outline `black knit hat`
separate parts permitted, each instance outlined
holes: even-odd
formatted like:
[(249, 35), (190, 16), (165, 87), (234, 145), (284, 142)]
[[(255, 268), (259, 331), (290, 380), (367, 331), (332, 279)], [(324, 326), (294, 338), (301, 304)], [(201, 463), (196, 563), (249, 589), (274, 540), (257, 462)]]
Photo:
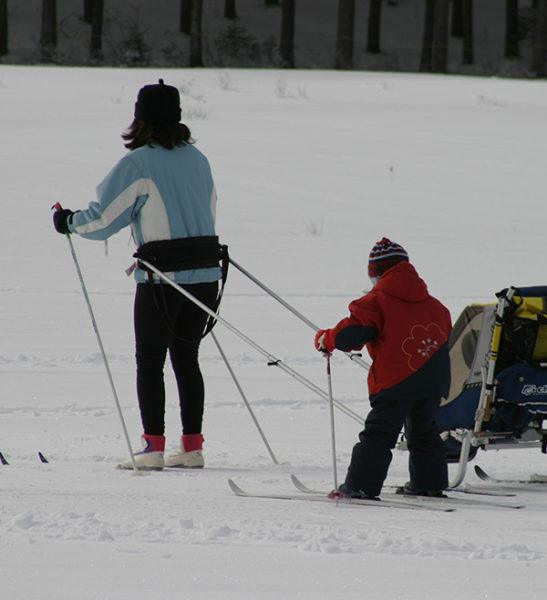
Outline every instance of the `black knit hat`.
[(159, 84), (147, 85), (140, 89), (135, 107), (134, 115), (136, 119), (151, 124), (158, 124), (172, 122), (179, 122), (181, 118), (180, 96), (178, 89), (172, 86), (165, 85), (163, 79), (159, 79)]
[(405, 249), (398, 244), (385, 237), (378, 241), (372, 249), (369, 257), (368, 272), (370, 278), (375, 278), (380, 276), (390, 268), (402, 261), (409, 261), (408, 255)]

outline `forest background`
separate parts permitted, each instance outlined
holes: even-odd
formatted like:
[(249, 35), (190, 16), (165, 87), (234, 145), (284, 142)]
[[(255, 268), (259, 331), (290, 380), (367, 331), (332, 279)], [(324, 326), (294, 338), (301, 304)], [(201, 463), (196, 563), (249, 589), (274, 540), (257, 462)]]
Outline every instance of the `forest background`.
[(0, 62), (7, 64), (43, 64), (142, 67), (198, 67), (340, 69), (424, 72), (517, 77), (545, 77), (547, 49), (547, 0), (142, 0), (0, 0)]

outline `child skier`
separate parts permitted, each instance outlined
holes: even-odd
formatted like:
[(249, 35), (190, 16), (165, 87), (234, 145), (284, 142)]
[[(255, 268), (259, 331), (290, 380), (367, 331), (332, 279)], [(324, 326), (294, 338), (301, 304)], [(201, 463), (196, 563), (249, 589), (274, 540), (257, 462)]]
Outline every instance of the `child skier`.
[(385, 237), (373, 247), (369, 258), (368, 273), (374, 287), (369, 293), (349, 304), (350, 315), (331, 329), (319, 331), (315, 338), (316, 349), (323, 352), (360, 350), (365, 344), (373, 361), (368, 377), (371, 409), (353, 452), (345, 481), (334, 495), (378, 498), (387, 474), (399, 433), (404, 425), (408, 444), (410, 481), (401, 489), (402, 493), (416, 495), (440, 495), (448, 485), (447, 465), (444, 448), (437, 429), (436, 416), (442, 397), (447, 395), (450, 382), (450, 368), (447, 341), (451, 326), (450, 312), (428, 293), (427, 286), (414, 269), (404, 248)]
[[(215, 252), (215, 222), (216, 194), (210, 167), (206, 157), (194, 147), (189, 129), (180, 122), (181, 112), (179, 91), (160, 80), (158, 84), (144, 86), (139, 92), (131, 126), (123, 137), (130, 152), (118, 162), (97, 189), (98, 202), (92, 202), (88, 209), (74, 212), (67, 209), (54, 212), (54, 226), (59, 233), (75, 233), (90, 239), (104, 240), (126, 226), (131, 226), (134, 241), (142, 252), (153, 243), (156, 255), (166, 254), (169, 258), (169, 268), (158, 267), (209, 308), (213, 308), (217, 299), (218, 281), (221, 276), (218, 260), (208, 258)], [(135, 455), (136, 466), (145, 469), (161, 469), (165, 466), (195, 468), (204, 467), (202, 448), (202, 420), (204, 408), (204, 384), (198, 360), (198, 350), (207, 319), (207, 314), (175, 289), (137, 267), (135, 274), (137, 283), (134, 308), (137, 372), (137, 393), (144, 432), (142, 438), (144, 450)], [(165, 394), (163, 371), (168, 350), (177, 381), (183, 433), (178, 451), (164, 459), (165, 438), (164, 431)], [(125, 460), (119, 467), (133, 469), (133, 460)]]

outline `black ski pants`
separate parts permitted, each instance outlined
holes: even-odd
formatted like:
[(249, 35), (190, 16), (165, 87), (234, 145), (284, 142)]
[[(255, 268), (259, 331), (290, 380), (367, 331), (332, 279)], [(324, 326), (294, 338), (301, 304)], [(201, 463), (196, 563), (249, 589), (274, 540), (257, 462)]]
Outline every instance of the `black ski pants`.
[[(165, 403), (164, 366), (168, 350), (178, 387), (182, 432), (189, 435), (201, 433), (204, 408), (204, 384), (198, 358), (200, 338), (203, 333), (207, 319), (207, 314), (173, 287), (163, 284), (138, 283), (134, 306), (134, 324), (136, 347), (137, 377), (137, 392), (144, 434), (153, 435), (163, 435), (165, 428)], [(218, 281), (181, 286), (208, 307), (212, 307), (217, 295)]]
[(448, 472), (444, 446), (440, 437), (436, 421), (441, 398), (450, 383), (448, 352), (443, 348), (438, 351), (422, 369), (404, 381), (391, 388), (370, 397), (371, 409), (365, 421), (365, 427), (359, 436), (360, 441), (354, 446), (345, 482), (346, 486), (350, 489), (363, 492), (371, 496), (379, 496), (392, 459), (392, 450), (396, 445), (399, 434), (404, 426), (408, 445), (410, 482), (417, 490), (438, 491), (445, 489), (448, 485)]

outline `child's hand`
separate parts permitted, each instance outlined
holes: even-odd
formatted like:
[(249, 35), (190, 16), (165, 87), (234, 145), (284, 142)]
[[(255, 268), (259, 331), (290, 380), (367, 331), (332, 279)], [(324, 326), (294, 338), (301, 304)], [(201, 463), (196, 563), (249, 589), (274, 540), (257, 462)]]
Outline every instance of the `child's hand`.
[(314, 344), (317, 350), (321, 352), (328, 353), (332, 352), (334, 348), (330, 348), (327, 340), (326, 339), (326, 335), (328, 332), (328, 330), (321, 330), (316, 333)]

